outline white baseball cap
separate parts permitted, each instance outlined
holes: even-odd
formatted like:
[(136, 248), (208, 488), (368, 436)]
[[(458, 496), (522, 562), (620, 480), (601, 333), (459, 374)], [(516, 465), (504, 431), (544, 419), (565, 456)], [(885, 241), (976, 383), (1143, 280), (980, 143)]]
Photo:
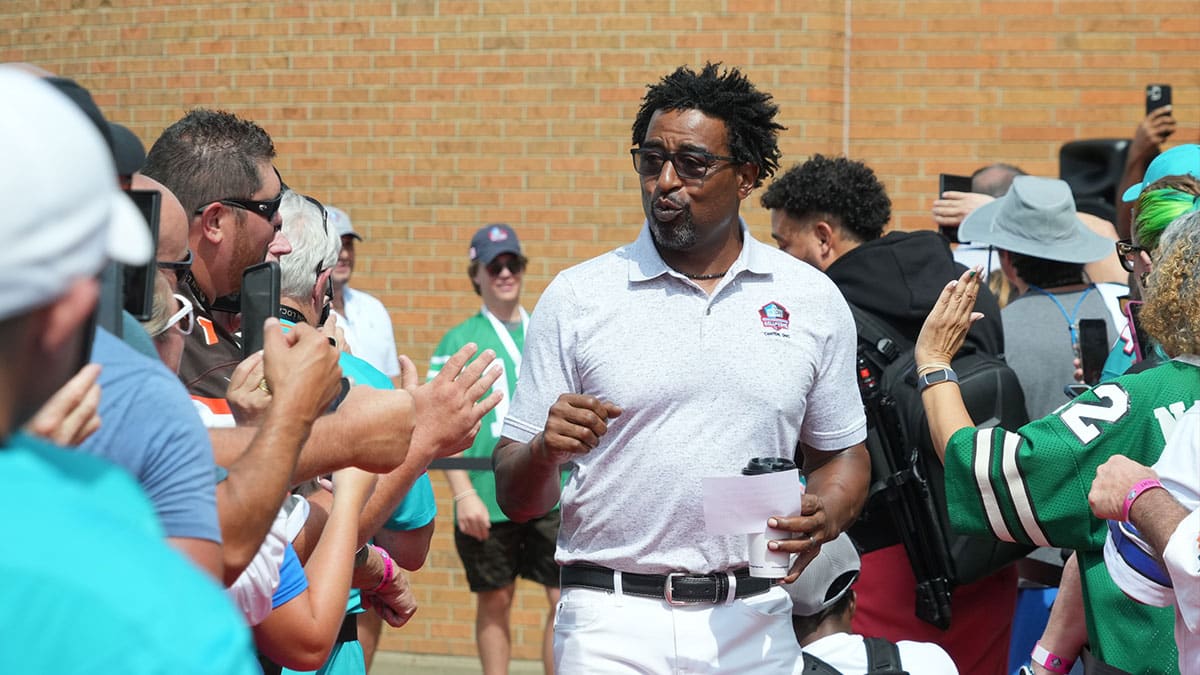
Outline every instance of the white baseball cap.
[(39, 78), (15, 68), (0, 66), (0, 144), (9, 159), (0, 165), (0, 201), (6, 205), (0, 229), (0, 321), (45, 304), (60, 296), (76, 279), (95, 276), (110, 259), (133, 266), (147, 263), (153, 254), (149, 228), (131, 199), (120, 190), (112, 155), (96, 127), (74, 103)]
[(329, 223), (333, 225), (338, 233), (339, 237), (350, 236), (361, 241), (364, 240), (362, 236), (354, 230), (350, 219), (347, 213), (341, 209), (333, 206), (326, 206), (327, 216)]
[(818, 554), (794, 583), (783, 586), (793, 600), (792, 614), (799, 616), (813, 616), (832, 606), (845, 596), (858, 576), (861, 566), (860, 557), (853, 543), (846, 534), (842, 533), (836, 538), (822, 545)]

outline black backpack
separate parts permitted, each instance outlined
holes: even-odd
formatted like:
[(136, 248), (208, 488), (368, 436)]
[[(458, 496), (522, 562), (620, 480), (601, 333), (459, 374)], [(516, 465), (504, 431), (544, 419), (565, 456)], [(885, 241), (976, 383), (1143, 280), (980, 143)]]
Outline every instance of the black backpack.
[[(901, 660), (897, 646), (893, 643), (882, 638), (865, 637), (864, 641), (867, 652), (867, 675), (909, 675), (901, 666)], [(802, 672), (807, 675), (841, 675), (841, 673), (826, 662), (806, 652), (803, 655), (804, 668)]]
[[(943, 465), (935, 454), (917, 382), (913, 344), (881, 320), (851, 304), (859, 338), (859, 374), (869, 421), (880, 419), (872, 414), (872, 403), (865, 378), (871, 378), (877, 412), (882, 408), (884, 428), (869, 429), (867, 445), (872, 461), (872, 484), (863, 515), (849, 533), (866, 552), (897, 543), (897, 534), (906, 545), (918, 583), (918, 616), (945, 629), (949, 624), (949, 591), (953, 586), (971, 583), (995, 572), (1027, 555), (1034, 547), (957, 534), (952, 530), (947, 512)], [(1017, 376), (1002, 358), (966, 346), (951, 360), (966, 407), (976, 426), (1015, 429), (1028, 421), (1024, 397)], [(917, 529), (924, 539), (916, 555), (898, 520), (905, 513), (909, 514), (910, 530)], [(922, 581), (933, 585), (926, 593), (943, 597), (935, 603), (943, 608), (922, 608)]]

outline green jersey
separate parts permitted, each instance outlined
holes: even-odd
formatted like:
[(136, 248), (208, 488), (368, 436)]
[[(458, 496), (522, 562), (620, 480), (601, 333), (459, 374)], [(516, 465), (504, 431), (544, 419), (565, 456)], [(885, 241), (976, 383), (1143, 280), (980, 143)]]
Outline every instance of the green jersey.
[(1052, 413), (1013, 432), (1000, 429), (964, 429), (954, 434), (947, 446), (945, 481), (951, 522), (958, 531), (1014, 542), (1074, 549), (1078, 551), (1089, 640), (1094, 653), (1107, 663), (1133, 673), (1178, 673), (1172, 609), (1148, 607), (1127, 599), (1107, 574), (1102, 558), (1106, 524), (1092, 515), (1087, 497), (1098, 466), (1117, 453), (1149, 466), (1158, 459), (1178, 417), (1200, 401), (1200, 361), (1175, 360), (1136, 375), (1123, 376), (1096, 386)]

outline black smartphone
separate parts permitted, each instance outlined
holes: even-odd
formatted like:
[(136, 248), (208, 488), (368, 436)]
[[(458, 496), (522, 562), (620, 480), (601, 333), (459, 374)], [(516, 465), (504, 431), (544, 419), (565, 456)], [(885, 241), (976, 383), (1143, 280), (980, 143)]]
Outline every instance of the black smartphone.
[[(970, 177), (966, 176), (947, 174), (939, 174), (939, 186), (937, 198), (941, 199), (944, 193), (948, 191), (967, 192), (972, 192), (972, 181)], [(947, 226), (941, 225), (938, 230), (952, 243), (958, 243), (958, 239), (957, 232), (958, 226)]]
[(1151, 84), (1146, 86), (1145, 93), (1145, 109), (1147, 115), (1159, 108), (1172, 104), (1172, 89), (1170, 84)]
[(279, 264), (273, 260), (248, 267), (244, 270), (240, 298), (242, 345), (242, 352), (244, 357), (263, 349), (263, 324), (267, 318), (278, 316), (280, 295), (280, 271)]
[(1100, 380), (1104, 364), (1109, 352), (1109, 346), (1106, 322), (1102, 319), (1080, 319), (1078, 323), (1078, 341), (1079, 355), (1083, 372), (1084, 383), (1091, 385), (1097, 384)]
[[(139, 321), (148, 321), (152, 316), (156, 266), (154, 257), (144, 265), (133, 266), (122, 265), (123, 308)], [(149, 228), (152, 244), (152, 252), (157, 250), (161, 193), (155, 190), (130, 190), (126, 193), (140, 211)]]
[(96, 324), (118, 338), (123, 337), (123, 324), (122, 309), (123, 301), (122, 278), (122, 264), (110, 261), (100, 273), (100, 293), (97, 303), (95, 318)]

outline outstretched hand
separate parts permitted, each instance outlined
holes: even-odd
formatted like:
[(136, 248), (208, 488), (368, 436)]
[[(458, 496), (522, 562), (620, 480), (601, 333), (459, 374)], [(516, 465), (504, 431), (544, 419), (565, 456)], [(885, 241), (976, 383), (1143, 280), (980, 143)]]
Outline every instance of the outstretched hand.
[(961, 347), (972, 324), (983, 317), (982, 313), (973, 311), (980, 284), (980, 268), (976, 266), (964, 272), (960, 278), (947, 283), (933, 308), (924, 322), (914, 349), (917, 367), (930, 364), (948, 364)]
[(502, 366), (491, 367), (496, 358), (494, 351), (486, 350), (471, 360), (478, 348), (474, 343), (469, 343), (452, 355), (433, 380), (416, 387), (414, 375), (406, 374), (416, 369), (402, 369), (402, 382), (412, 396), (415, 409), (414, 446), (433, 450), (435, 457), (446, 457), (465, 450), (470, 447), (480, 428), (482, 418), (499, 403), (503, 395), (500, 391), (493, 391), (489, 396), (483, 396), (503, 373)]

